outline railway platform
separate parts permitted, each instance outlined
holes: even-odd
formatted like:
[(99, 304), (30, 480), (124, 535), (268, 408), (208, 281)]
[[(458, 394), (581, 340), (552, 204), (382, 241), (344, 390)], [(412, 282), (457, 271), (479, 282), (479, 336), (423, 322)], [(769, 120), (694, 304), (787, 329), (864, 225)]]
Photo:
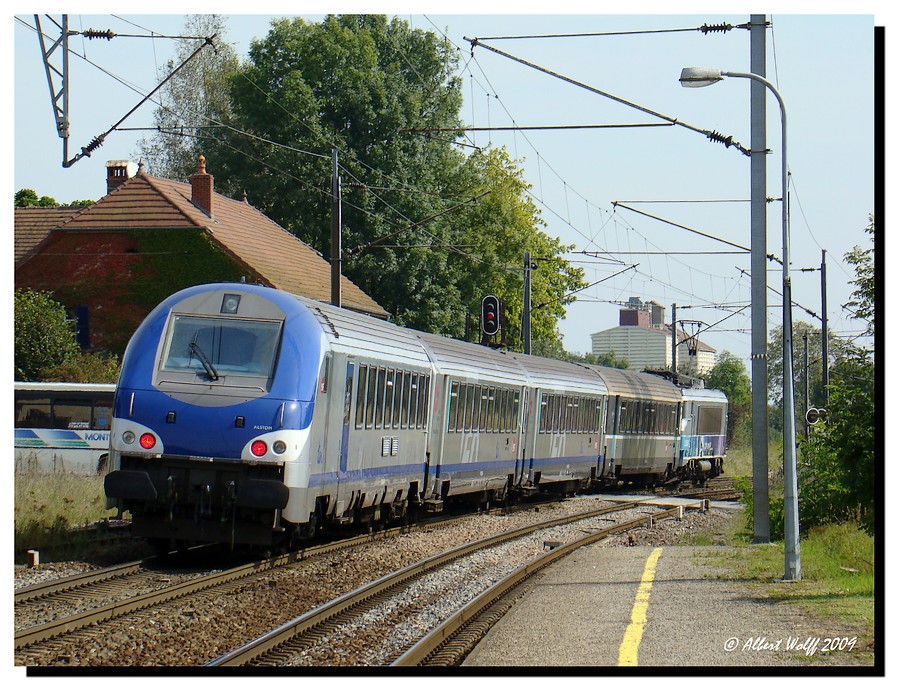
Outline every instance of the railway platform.
[(728, 561), (735, 551), (753, 549), (731, 546), (628, 546), (595, 544), (581, 549), (548, 567), (465, 659), (463, 666), (541, 668), (547, 671), (556, 667), (617, 668), (621, 666), (709, 668), (720, 667), (722, 675), (728, 675), (727, 667), (750, 668), (821, 665), (849, 665), (852, 659), (823, 650), (828, 639), (855, 637), (858, 633), (828, 630), (795, 607), (759, 598), (758, 586), (729, 576)]

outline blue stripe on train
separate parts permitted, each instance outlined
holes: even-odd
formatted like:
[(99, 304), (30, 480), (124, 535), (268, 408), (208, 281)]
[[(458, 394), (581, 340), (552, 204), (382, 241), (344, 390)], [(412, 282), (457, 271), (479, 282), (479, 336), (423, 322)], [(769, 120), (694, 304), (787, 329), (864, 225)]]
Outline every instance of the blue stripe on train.
[[(344, 472), (328, 472), (311, 474), (308, 487), (320, 487), (341, 482), (356, 482), (375, 479), (403, 476), (419, 476), (425, 473), (425, 463), (388, 466), (381, 466)], [(514, 473), (516, 462), (515, 458), (498, 461), (446, 464), (435, 467), (434, 471), (436, 475), (445, 474), (453, 474), (459, 477), (468, 477), (475, 473), (499, 471), (505, 473)], [(575, 457), (550, 458), (526, 460), (525, 464), (530, 468), (560, 467), (567, 464), (581, 466), (586, 469), (600, 463), (602, 459), (597, 456), (579, 456)]]

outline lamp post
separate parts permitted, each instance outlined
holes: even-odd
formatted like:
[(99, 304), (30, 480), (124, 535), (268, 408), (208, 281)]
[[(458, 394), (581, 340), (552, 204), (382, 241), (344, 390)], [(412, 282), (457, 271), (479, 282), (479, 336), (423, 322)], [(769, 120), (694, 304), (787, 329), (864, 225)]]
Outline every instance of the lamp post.
[(783, 425), (785, 548), (785, 580), (799, 580), (801, 576), (800, 564), (797, 472), (795, 439), (796, 435), (794, 401), (790, 261), (787, 149), (786, 111), (782, 97), (772, 83), (757, 74), (726, 71), (709, 68), (688, 67), (683, 69), (680, 78), (681, 84), (686, 87), (698, 87), (709, 86), (730, 77), (751, 79), (764, 85), (776, 98), (780, 107), (782, 131), (782, 230), (783, 296), (782, 326), (783, 334)]

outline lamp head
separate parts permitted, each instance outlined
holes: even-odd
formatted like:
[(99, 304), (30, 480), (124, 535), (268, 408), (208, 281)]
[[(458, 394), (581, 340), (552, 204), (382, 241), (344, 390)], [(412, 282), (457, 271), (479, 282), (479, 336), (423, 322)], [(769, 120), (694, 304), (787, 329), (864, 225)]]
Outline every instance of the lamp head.
[(708, 86), (720, 81), (724, 78), (722, 71), (714, 68), (692, 67), (685, 67), (682, 71), (679, 80), (683, 87), (703, 87)]

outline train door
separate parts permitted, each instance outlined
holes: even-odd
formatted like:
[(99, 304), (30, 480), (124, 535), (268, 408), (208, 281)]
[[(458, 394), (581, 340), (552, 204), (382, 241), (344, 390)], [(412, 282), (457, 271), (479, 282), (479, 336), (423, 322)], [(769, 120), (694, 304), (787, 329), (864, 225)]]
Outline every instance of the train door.
[(348, 360), (344, 354), (327, 354), (320, 379), (317, 406), (324, 406), (326, 411), (323, 430), (316, 437), (314, 456), (311, 461), (313, 467), (312, 473), (321, 480), (321, 488), (316, 489), (317, 493), (330, 496), (332, 508), (340, 495), (340, 484), (346, 473), (349, 442), (350, 402), (356, 365)]

